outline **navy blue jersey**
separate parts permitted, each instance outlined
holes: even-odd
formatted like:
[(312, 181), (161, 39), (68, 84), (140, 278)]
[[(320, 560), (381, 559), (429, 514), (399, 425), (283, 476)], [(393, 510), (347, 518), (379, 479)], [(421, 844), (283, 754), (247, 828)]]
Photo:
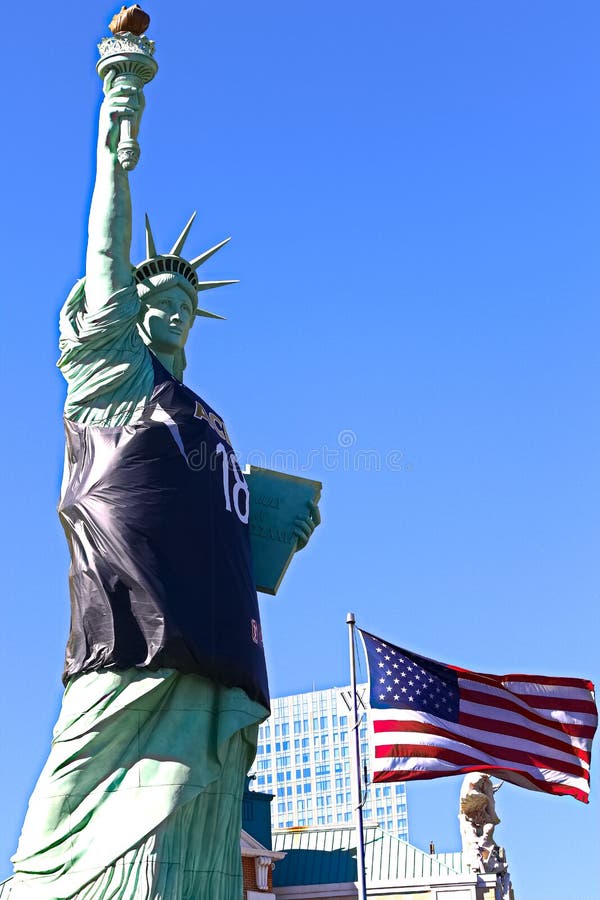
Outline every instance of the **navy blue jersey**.
[(230, 687), (242, 687), (250, 698), (269, 706), (268, 688), (248, 529), (249, 493), (222, 420), (200, 397), (171, 377), (155, 359), (155, 388), (139, 422), (121, 427), (88, 426), (65, 420), (67, 446), (64, 488), (58, 511), (70, 548), (71, 629), (66, 652), (64, 679), (101, 668), (166, 667), (206, 676)]

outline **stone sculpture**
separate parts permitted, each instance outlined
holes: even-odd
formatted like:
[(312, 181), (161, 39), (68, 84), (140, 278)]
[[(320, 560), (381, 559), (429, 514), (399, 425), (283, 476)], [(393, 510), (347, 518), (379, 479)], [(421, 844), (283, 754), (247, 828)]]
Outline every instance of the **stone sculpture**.
[[(189, 260), (181, 256), (193, 216), (167, 254), (158, 253), (148, 220), (146, 224), (146, 259), (136, 267), (130, 263), (132, 216), (128, 177), (139, 156), (137, 137), (144, 105), (143, 87), (156, 73), (152, 43), (138, 33), (148, 22), (138, 6), (131, 15), (123, 9), (113, 24), (117, 34), (102, 43), (99, 69), (105, 93), (99, 116), (96, 179), (91, 203), (85, 278), (74, 286), (61, 313), (59, 368), (67, 380), (65, 473), (59, 511), (70, 549), (71, 630), (66, 654), (64, 698), (49, 757), (32, 796), (15, 858), (11, 900), (198, 900), (239, 900), (241, 896), (241, 802), (246, 774), (255, 754), (258, 724), (269, 714), (269, 699), (248, 531), (248, 490), (221, 416), (182, 382), (186, 362), (184, 348), (197, 317), (220, 318), (198, 306), (198, 293), (232, 282), (200, 281), (197, 271), (226, 241)], [(313, 504), (295, 524), (301, 549), (320, 520)], [(189, 454), (202, 446), (207, 466), (189, 466)]]
[(495, 803), (495, 794), (503, 784), (493, 785), (491, 778), (485, 773), (476, 772), (467, 774), (464, 778), (460, 792), (459, 811), (459, 819), (464, 861), (473, 873), (497, 874), (496, 900), (511, 900), (511, 886), (504, 848), (498, 846), (494, 839), (494, 829), (501, 821), (496, 812)]

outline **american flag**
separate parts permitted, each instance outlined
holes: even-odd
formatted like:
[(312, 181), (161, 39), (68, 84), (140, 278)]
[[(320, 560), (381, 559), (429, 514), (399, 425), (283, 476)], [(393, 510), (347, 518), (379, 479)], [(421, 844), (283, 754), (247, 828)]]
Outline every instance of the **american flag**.
[(500, 675), (483, 674), (435, 661), (392, 645), (360, 629), (368, 660), (372, 733), (373, 781), (378, 782), (429, 779), (474, 771), (483, 771), (525, 788), (556, 794), (567, 794), (588, 803), (591, 746), (597, 722), (593, 683), (584, 679), (516, 674)]

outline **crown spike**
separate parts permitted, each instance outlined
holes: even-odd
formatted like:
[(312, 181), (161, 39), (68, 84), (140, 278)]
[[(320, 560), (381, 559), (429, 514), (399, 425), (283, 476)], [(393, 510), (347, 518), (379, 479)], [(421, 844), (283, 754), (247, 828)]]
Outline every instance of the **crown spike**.
[(232, 239), (228, 237), (216, 245), (189, 261), (191, 267), (195, 270), (226, 244)]
[(213, 319), (221, 320), (225, 320), (225, 317), (218, 315), (203, 309), (197, 308), (195, 312), (195, 316), (201, 317), (205, 317)]
[(157, 255), (156, 248), (150, 224), (149, 218), (147, 212), (145, 215), (146, 249), (146, 258), (149, 259), (154, 257)]
[(196, 289), (198, 292), (210, 289), (228, 285), (232, 284), (239, 283), (239, 278), (234, 280), (210, 281), (198, 282)]
[(182, 250), (188, 235), (190, 229), (196, 216), (196, 211), (194, 211), (169, 253), (169, 255), (179, 256)]

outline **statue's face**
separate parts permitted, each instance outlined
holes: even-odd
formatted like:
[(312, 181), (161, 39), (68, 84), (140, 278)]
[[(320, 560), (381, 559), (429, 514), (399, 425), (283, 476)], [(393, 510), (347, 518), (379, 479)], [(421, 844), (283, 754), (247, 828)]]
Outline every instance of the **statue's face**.
[(155, 292), (151, 292), (143, 298), (143, 311), (140, 323), (148, 338), (150, 348), (156, 352), (166, 354), (173, 354), (184, 347), (194, 319), (194, 311), (191, 299), (184, 289), (175, 284)]

